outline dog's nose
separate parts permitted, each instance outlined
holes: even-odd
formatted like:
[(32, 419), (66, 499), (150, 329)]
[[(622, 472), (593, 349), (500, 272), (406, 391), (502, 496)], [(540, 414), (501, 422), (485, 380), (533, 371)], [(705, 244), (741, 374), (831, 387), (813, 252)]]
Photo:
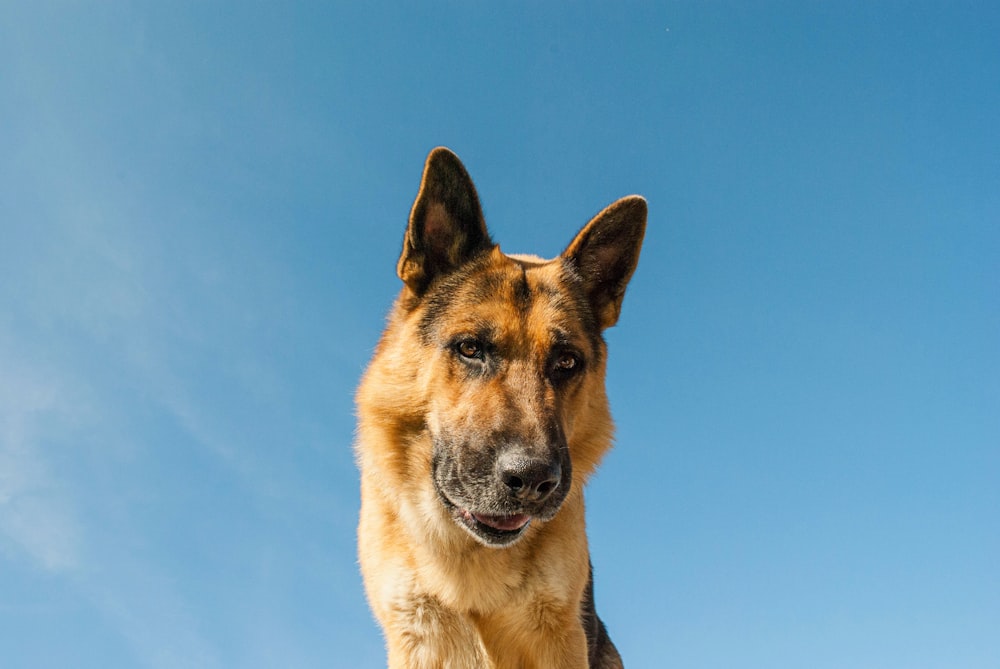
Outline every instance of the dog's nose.
[(520, 456), (501, 457), (499, 470), (501, 480), (516, 497), (525, 501), (540, 502), (546, 498), (559, 486), (561, 478), (561, 467), (559, 463), (543, 459)]

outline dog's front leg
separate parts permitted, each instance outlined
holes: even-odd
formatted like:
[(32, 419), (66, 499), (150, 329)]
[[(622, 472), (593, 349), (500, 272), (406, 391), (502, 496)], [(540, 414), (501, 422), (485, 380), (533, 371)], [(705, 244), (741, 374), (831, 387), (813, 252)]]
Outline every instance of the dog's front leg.
[(575, 607), (568, 607), (558, 611), (538, 603), (521, 607), (515, 606), (492, 615), (479, 617), (476, 621), (489, 656), (495, 659), (495, 669), (585, 669), (589, 668), (587, 639)]
[(546, 668), (559, 669), (589, 668), (586, 637), (582, 629), (573, 627), (561, 632), (561, 638), (555, 638), (548, 636), (537, 639), (535, 648), (526, 656), (534, 664), (522, 664), (521, 667), (531, 666), (540, 669)]
[(493, 666), (487, 658), (482, 642), (477, 631), (464, 616), (444, 607), (438, 600), (430, 596), (419, 596), (395, 604), (382, 621), (388, 649), (388, 669), (488, 669)]

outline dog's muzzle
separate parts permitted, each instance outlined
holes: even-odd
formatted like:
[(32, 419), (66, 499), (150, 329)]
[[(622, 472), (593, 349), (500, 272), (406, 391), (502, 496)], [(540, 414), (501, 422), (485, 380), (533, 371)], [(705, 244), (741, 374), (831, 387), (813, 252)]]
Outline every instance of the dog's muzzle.
[[(509, 546), (523, 536), (533, 520), (546, 521), (555, 516), (568, 491), (571, 467), (565, 447), (556, 450), (555, 457), (542, 457), (516, 446), (506, 448), (494, 456), (472, 462), (469, 448), (450, 448), (445, 441), (435, 443), (432, 461), (432, 476), (438, 497), (455, 522), (483, 544), (493, 547)], [(458, 461), (463, 455), (467, 461)]]

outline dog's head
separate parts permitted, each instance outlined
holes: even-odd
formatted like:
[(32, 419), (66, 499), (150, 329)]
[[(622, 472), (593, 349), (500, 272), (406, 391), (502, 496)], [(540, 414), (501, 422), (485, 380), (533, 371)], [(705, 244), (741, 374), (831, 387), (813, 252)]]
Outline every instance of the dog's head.
[(532, 520), (547, 521), (555, 516), (573, 484), (574, 470), (586, 477), (610, 443), (612, 426), (603, 387), (606, 348), (601, 333), (617, 321), (625, 289), (637, 263), (646, 221), (646, 201), (637, 195), (617, 201), (590, 221), (557, 259), (546, 261), (534, 257), (504, 255), (489, 237), (474, 185), (458, 158), (446, 149), (435, 149), (427, 159), (420, 190), (412, 209), (397, 273), (406, 285), (397, 307), (406, 312), (424, 356), (420, 377), (426, 400), (424, 420), (432, 441), (431, 476), (439, 500), (457, 524), (486, 546), (507, 546), (522, 536)]

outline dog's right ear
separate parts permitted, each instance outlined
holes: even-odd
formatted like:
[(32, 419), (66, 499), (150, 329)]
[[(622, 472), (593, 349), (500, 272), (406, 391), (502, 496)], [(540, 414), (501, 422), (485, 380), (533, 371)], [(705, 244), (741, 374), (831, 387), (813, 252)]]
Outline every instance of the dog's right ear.
[(472, 258), (493, 245), (486, 228), (479, 200), (471, 179), (457, 156), (446, 148), (440, 147), (433, 150), (427, 158), (419, 191), (411, 211), (401, 256), (397, 266), (397, 274), (418, 298), (425, 292), (433, 279), (453, 271)]

